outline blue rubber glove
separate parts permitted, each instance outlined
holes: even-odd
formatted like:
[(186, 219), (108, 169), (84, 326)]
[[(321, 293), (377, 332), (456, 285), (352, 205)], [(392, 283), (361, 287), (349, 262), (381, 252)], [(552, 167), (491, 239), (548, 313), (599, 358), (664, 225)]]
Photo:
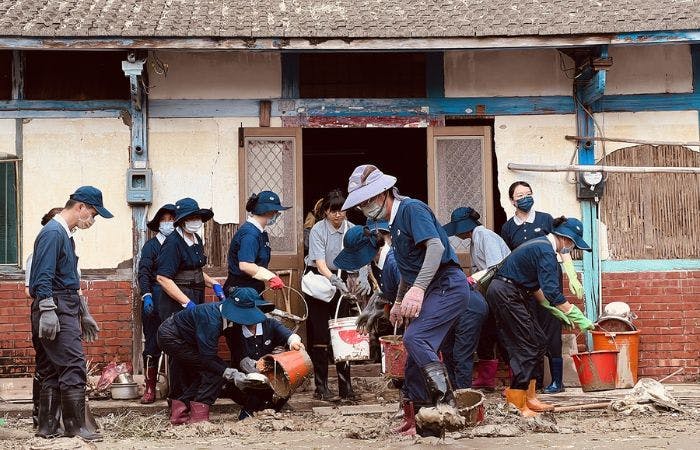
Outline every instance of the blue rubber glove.
[(225, 296), (223, 288), (219, 283), (215, 283), (212, 287), (215, 294), (220, 300), (224, 300)]
[(191, 309), (195, 308), (196, 304), (191, 300), (189, 300), (189, 301), (184, 307), (184, 309)]
[(143, 315), (145, 316), (149, 316), (153, 313), (154, 309), (153, 298), (152, 300), (152, 295), (151, 293), (147, 293), (142, 297), (143, 305)]

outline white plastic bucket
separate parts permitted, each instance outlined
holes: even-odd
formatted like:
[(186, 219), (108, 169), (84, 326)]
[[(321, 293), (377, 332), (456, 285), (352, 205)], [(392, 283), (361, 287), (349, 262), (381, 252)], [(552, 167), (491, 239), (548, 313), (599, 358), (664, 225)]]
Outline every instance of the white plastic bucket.
[(341, 297), (336, 308), (335, 318), (328, 321), (331, 341), (334, 357), (334, 362), (359, 361), (370, 359), (370, 353), (369, 336), (360, 334), (356, 328), (356, 317), (338, 318), (339, 306), (344, 297)]

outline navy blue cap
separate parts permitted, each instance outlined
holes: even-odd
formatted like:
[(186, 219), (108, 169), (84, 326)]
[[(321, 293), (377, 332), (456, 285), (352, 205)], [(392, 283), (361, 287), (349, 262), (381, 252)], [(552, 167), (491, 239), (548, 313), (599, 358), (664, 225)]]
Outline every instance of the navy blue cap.
[(443, 228), (448, 236), (452, 236), (464, 233), (468, 233), (481, 224), (478, 220), (473, 218), (474, 216), (478, 217), (478, 214), (470, 207), (459, 207), (452, 212), (451, 217), (451, 221), (443, 226)]
[(366, 222), (366, 227), (371, 231), (379, 230), (381, 231), (390, 232), (390, 229), (388, 220), (375, 220), (368, 218)]
[(221, 313), (226, 319), (238, 324), (245, 325), (252, 325), (263, 322), (266, 318), (265, 314), (258, 307), (258, 305), (267, 304), (256, 290), (252, 288), (237, 288), (232, 290), (222, 303)]
[(257, 198), (257, 202), (254, 209), (252, 213), (256, 215), (261, 215), (271, 211), (282, 211), (292, 208), (288, 207), (282, 206), (279, 196), (275, 192), (269, 191), (263, 191), (258, 194)]
[(179, 223), (184, 219), (190, 216), (196, 215), (200, 216), (202, 221), (205, 222), (211, 219), (215, 213), (210, 209), (201, 209), (196, 201), (191, 198), (184, 198), (177, 201), (175, 205), (176, 209), (175, 218), (175, 223)]
[(379, 248), (378, 242), (376, 234), (372, 233), (367, 228), (357, 225), (349, 229), (345, 234), (343, 244), (344, 248), (342, 250), (334, 260), (334, 265), (338, 268), (344, 270), (356, 270), (370, 263), (377, 252)]
[(103, 205), (102, 192), (98, 189), (92, 186), (82, 186), (77, 189), (70, 197), (71, 200), (84, 203), (95, 208), (99, 215), (105, 218), (110, 218), (115, 217)]
[(174, 215), (176, 214), (176, 206), (173, 204), (166, 204), (160, 208), (156, 213), (152, 220), (147, 223), (147, 227), (151, 230), (155, 232), (159, 231), (159, 227), (162, 216), (166, 213), (170, 213)]
[(583, 225), (581, 221), (575, 218), (569, 217), (561, 224), (553, 229), (552, 233), (561, 236), (566, 237), (572, 240), (577, 248), (587, 251), (592, 251), (591, 247), (583, 240)]

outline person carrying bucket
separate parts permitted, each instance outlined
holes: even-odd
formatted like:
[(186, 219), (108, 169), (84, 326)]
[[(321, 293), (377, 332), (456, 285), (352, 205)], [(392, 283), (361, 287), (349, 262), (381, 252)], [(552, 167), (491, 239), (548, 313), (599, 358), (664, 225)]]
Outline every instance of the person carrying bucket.
[[(281, 348), (287, 348), (293, 351), (304, 351), (304, 347), (299, 336), (288, 329), (278, 321), (270, 317), (258, 316), (255, 323), (244, 323), (234, 321), (225, 328), (224, 335), (231, 354), (231, 366), (247, 374), (258, 373), (261, 372), (255, 363), (266, 354), (275, 353)], [(228, 397), (241, 406), (238, 419), (242, 420), (253, 416), (254, 412), (270, 408), (279, 411), (290, 397), (279, 397), (268, 384), (250, 389), (241, 389), (234, 385), (229, 385), (221, 394)]]
[(410, 435), (414, 431), (422, 435), (435, 435), (438, 431), (416, 426), (415, 411), (423, 406), (435, 406), (442, 404), (454, 407), (456, 403), (446, 368), (439, 359), (437, 351), (456, 320), (466, 309), (469, 298), (469, 289), (465, 275), (442, 227), (429, 207), (421, 201), (401, 196), (394, 187), (397, 181), (395, 177), (386, 175), (374, 165), (362, 165), (355, 168), (348, 181), (348, 197), (343, 206), (343, 211), (357, 206), (366, 217), (375, 220), (383, 219), (389, 222), (394, 253), (401, 277), (396, 301), (389, 312), (392, 323), (408, 322), (403, 341), (408, 355), (405, 370), (405, 381), (408, 398), (403, 400), (405, 429)]
[(514, 250), (505, 260), (488, 287), (486, 299), (496, 321), (499, 342), (508, 354), (512, 375), (510, 386), (505, 393), (507, 401), (517, 407), (525, 418), (535, 416), (540, 412), (552, 410), (554, 406), (538, 401), (535, 388), (537, 371), (541, 371), (542, 360), (545, 353), (545, 337), (536, 318), (536, 306), (530, 299), (531, 295), (555, 317), (568, 326), (577, 325), (581, 331), (594, 329), (593, 323), (585, 317), (578, 307), (569, 303), (563, 295), (556, 254), (568, 254), (574, 247), (591, 252), (589, 245), (582, 239), (583, 227), (579, 219), (562, 217), (554, 220), (552, 233), (533, 239)]

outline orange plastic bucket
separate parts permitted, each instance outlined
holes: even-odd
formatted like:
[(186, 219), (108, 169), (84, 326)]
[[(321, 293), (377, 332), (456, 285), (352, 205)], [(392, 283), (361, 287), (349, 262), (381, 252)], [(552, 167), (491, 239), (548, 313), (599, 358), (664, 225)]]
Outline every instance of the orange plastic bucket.
[(604, 350), (575, 354), (571, 355), (575, 365), (581, 383), (581, 387), (584, 392), (610, 390), (615, 389), (617, 376), (617, 350)]
[(280, 397), (287, 398), (302, 384), (305, 379), (309, 377), (313, 370), (313, 365), (309, 356), (305, 350), (299, 350), (267, 355), (262, 358), (265, 364), (265, 369), (262, 373), (270, 380), (270, 384), (275, 393)]
[(631, 388), (636, 384), (638, 377), (639, 345), (640, 339), (640, 332), (638, 331), (614, 332), (592, 331), (593, 339), (593, 346), (594, 350), (618, 350), (617, 371), (617, 375), (616, 388)]
[(382, 363), (382, 373), (390, 378), (397, 379), (404, 379), (404, 372), (407, 356), (401, 335), (388, 335), (379, 338), (379, 342), (381, 347)]

